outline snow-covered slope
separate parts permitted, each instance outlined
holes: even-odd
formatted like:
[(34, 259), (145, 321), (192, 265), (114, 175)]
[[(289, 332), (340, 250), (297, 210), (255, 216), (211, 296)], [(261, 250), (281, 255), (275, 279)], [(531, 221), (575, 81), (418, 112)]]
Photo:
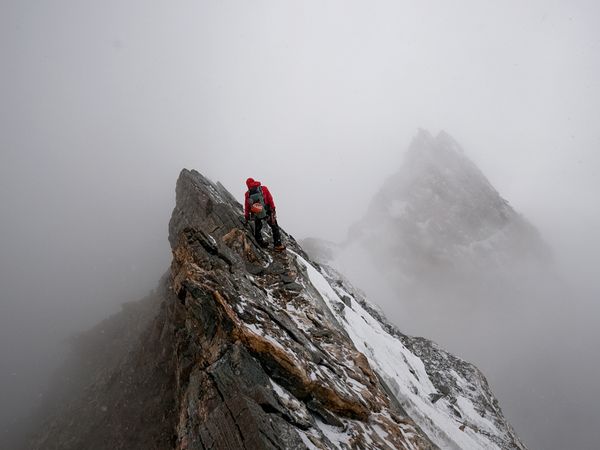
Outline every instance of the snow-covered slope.
[(295, 255), (307, 269), (311, 281), (359, 350), (366, 355), (371, 364), (387, 385), (391, 393), (405, 410), (440, 448), (457, 449), (525, 448), (503, 416), (496, 400), (491, 392), (483, 375), (473, 366), (441, 350), (433, 342), (403, 335), (385, 320), (382, 314), (332, 268), (323, 266), (315, 267), (300, 256)]

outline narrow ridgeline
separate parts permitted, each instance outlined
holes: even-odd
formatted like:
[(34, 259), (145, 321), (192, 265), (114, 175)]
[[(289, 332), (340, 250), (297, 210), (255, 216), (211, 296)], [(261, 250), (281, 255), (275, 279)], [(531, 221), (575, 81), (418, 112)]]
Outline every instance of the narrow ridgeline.
[(333, 269), (313, 263), (290, 235), (284, 234), (287, 250), (281, 254), (260, 248), (243, 222), (241, 206), (222, 185), (213, 183), (195, 171), (183, 170), (176, 185), (176, 205), (168, 228), (173, 255), (170, 271), (150, 299), (124, 307), (122, 312), (110, 318), (78, 339), (69, 362), (56, 378), (45, 422), (30, 445), (36, 449), (290, 449), (453, 449), (525, 448), (508, 425), (483, 375), (475, 367), (447, 353), (428, 340), (406, 336), (388, 323), (378, 310)]

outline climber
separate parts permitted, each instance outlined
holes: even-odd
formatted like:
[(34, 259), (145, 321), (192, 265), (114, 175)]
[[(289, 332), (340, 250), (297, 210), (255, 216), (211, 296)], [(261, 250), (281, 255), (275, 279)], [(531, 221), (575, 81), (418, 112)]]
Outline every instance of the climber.
[(261, 232), (262, 228), (262, 222), (265, 218), (271, 228), (274, 242), (274, 247), (276, 251), (282, 251), (286, 248), (282, 244), (280, 231), (277, 222), (275, 205), (271, 194), (266, 186), (262, 186), (260, 182), (248, 177), (246, 183), (248, 190), (245, 194), (245, 204), (244, 211), (246, 224), (252, 218), (255, 224), (254, 231), (255, 238), (260, 246), (265, 248), (269, 245), (263, 240)]

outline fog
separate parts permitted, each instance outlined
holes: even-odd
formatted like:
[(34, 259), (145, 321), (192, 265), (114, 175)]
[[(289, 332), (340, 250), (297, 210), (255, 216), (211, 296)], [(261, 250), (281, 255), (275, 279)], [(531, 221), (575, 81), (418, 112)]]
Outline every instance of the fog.
[[(3, 434), (39, 400), (46, 379), (60, 360), (67, 336), (89, 327), (119, 308), (119, 303), (140, 298), (155, 286), (171, 260), (166, 228), (174, 202), (174, 185), (181, 167), (194, 168), (223, 184), (241, 199), (248, 175), (265, 182), (274, 194), (281, 226), (297, 237), (313, 236), (340, 241), (387, 177), (399, 167), (404, 149), (419, 127), (451, 132), (500, 193), (535, 225), (553, 249), (563, 277), (571, 284), (569, 330), (577, 329), (582, 342), (597, 341), (599, 286), (597, 256), (600, 251), (600, 123), (600, 33), (597, 26), (600, 6), (594, 1), (416, 2), (382, 2), (334, 1), (286, 2), (242, 1), (116, 2), (4, 0), (0, 5), (0, 298), (0, 421)], [(580, 374), (574, 367), (572, 378), (565, 372), (563, 399), (576, 391), (581, 376), (593, 380), (594, 373)], [(509, 417), (519, 432), (528, 429), (527, 419), (545, 412), (524, 410)], [(577, 405), (578, 417), (598, 418), (598, 401)], [(564, 365), (579, 362), (576, 345)], [(504, 392), (498, 394), (502, 405), (516, 401)], [(597, 349), (585, 346), (588, 359), (597, 359)], [(513, 356), (498, 354), (499, 365)]]

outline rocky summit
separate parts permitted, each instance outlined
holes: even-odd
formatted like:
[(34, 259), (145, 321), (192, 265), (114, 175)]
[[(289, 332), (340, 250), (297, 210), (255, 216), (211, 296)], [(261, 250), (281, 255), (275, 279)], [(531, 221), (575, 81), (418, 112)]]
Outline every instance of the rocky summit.
[(35, 449), (233, 449), (456, 449), (525, 448), (508, 424), (483, 375), (477, 368), (451, 355), (425, 339), (408, 337), (386, 321), (382, 314), (333, 269), (313, 262), (291, 236), (283, 233), (288, 250), (278, 253), (260, 247), (244, 224), (241, 205), (221, 184), (211, 182), (196, 171), (183, 170), (176, 186), (176, 205), (168, 228), (173, 257), (172, 264), (156, 292), (140, 302), (124, 305), (123, 310), (78, 338), (68, 362), (54, 380), (42, 424), (28, 447)]

